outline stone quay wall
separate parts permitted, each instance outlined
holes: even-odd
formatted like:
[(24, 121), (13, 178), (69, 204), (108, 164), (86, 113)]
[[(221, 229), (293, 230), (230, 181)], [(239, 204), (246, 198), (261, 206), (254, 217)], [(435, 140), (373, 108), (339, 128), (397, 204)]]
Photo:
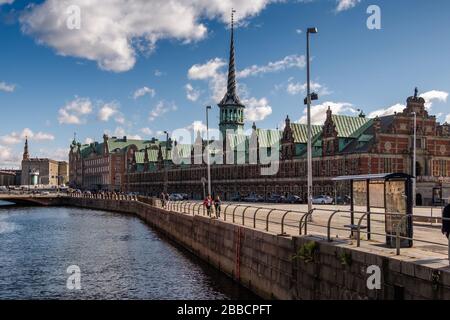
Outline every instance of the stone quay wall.
[[(61, 198), (61, 205), (65, 205), (135, 214), (152, 227), (191, 252), (198, 257), (226, 274), (261, 297), (267, 299), (353, 299), (450, 299), (450, 269), (435, 269), (395, 257), (382, 256), (364, 251), (362, 248), (348, 247), (337, 242), (331, 243), (307, 236), (285, 237), (263, 231), (257, 230), (202, 216), (192, 216), (168, 211), (137, 201), (72, 198)], [(381, 283), (380, 289), (368, 289), (367, 280), (372, 276), (368, 272), (368, 267), (374, 265), (380, 267)]]

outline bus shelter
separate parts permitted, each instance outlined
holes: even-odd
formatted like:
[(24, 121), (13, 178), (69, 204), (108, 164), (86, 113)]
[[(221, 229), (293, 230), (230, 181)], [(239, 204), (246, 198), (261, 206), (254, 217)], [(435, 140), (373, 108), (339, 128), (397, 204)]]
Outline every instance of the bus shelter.
[[(412, 247), (413, 225), (412, 221), (413, 207), (413, 176), (402, 173), (384, 173), (382, 174), (355, 175), (345, 176), (340, 176), (332, 179), (335, 183), (344, 182), (349, 182), (350, 186), (349, 192), (350, 204), (351, 226), (355, 226), (355, 208), (362, 208), (367, 212), (380, 212), (384, 213), (386, 240), (386, 245), (394, 248), (396, 244), (395, 237), (397, 233), (397, 226), (402, 222), (400, 235), (410, 239), (401, 239), (401, 247)], [(371, 231), (371, 217), (369, 213), (367, 216), (367, 237), (370, 241)]]

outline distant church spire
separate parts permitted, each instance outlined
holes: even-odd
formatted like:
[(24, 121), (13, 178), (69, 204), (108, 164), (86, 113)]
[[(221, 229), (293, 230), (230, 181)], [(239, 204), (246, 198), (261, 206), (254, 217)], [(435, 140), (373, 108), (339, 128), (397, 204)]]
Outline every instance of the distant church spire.
[(28, 144), (28, 140), (26, 136), (26, 138), (24, 148), (23, 156), (23, 160), (25, 161), (30, 159), (29, 155)]

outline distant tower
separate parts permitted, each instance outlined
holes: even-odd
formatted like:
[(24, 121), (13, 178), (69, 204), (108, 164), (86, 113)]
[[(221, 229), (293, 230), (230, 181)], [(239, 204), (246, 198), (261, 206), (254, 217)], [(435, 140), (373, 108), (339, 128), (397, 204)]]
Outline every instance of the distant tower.
[(26, 161), (30, 159), (28, 147), (28, 140), (26, 136), (26, 138), (24, 148), (23, 157), (23, 161)]
[(244, 128), (244, 112), (245, 106), (241, 102), (236, 92), (236, 79), (235, 60), (234, 37), (234, 14), (235, 10), (232, 10), (231, 17), (231, 36), (230, 51), (228, 75), (227, 91), (222, 101), (218, 104), (220, 111), (220, 119), (219, 128), (224, 138), (227, 130), (233, 130), (237, 133), (242, 133)]

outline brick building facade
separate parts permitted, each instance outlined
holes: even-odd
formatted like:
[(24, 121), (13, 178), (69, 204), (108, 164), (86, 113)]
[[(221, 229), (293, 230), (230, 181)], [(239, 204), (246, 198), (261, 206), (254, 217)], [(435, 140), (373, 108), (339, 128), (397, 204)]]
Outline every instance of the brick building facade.
[[(166, 144), (155, 139), (151, 140), (141, 140), (129, 139), (125, 136), (121, 138), (115, 137), (109, 137), (105, 134), (103, 137), (103, 142), (93, 142), (89, 144), (83, 144), (73, 141), (70, 147), (69, 158), (69, 185), (74, 188), (78, 188), (94, 190), (123, 191), (125, 181), (125, 175), (126, 171), (132, 172), (131, 167), (136, 156), (143, 153), (137, 150), (161, 148), (160, 144)], [(138, 161), (143, 162), (144, 161), (138, 157)]]
[[(417, 176), (417, 204), (430, 204), (438, 195), (448, 199), (450, 195), (450, 125), (437, 123), (435, 116), (429, 115), (423, 98), (419, 97), (417, 88), (414, 95), (408, 98), (406, 108), (401, 113), (369, 119), (362, 114), (358, 116), (333, 115), (329, 108), (323, 125), (313, 125), (313, 177), (314, 181), (313, 194), (334, 194), (347, 195), (349, 186), (345, 185), (336, 186), (330, 179), (340, 175), (347, 175), (403, 172)], [(222, 150), (225, 164), (212, 164), (211, 169), (212, 188), (214, 193), (221, 195), (223, 199), (230, 199), (235, 194), (246, 195), (253, 192), (263, 195), (274, 193), (289, 193), (299, 195), (305, 199), (307, 174), (306, 163), (307, 125), (292, 122), (287, 116), (283, 130), (262, 130), (253, 125), (252, 135), (245, 136), (243, 132), (243, 116), (245, 107), (236, 95), (234, 36), (232, 27), (227, 92), (218, 106), (220, 110), (219, 131), (226, 137)], [(148, 165), (148, 157), (141, 156), (141, 161), (136, 158), (125, 178), (125, 190), (158, 195), (164, 184), (169, 192), (183, 192), (197, 198), (202, 196), (204, 186), (202, 182), (207, 176), (207, 167), (204, 161), (196, 162), (189, 165), (171, 166), (166, 174), (166, 167)], [(251, 164), (251, 144), (256, 138), (256, 149), (266, 148), (266, 152), (279, 153), (277, 163), (279, 169), (275, 175), (261, 175), (261, 163)], [(247, 164), (238, 164), (225, 160), (231, 152), (236, 160), (237, 150), (244, 150), (243, 155)], [(204, 151), (206, 144), (198, 134), (192, 146), (183, 146), (191, 149), (192, 154), (199, 149)], [(416, 173), (413, 173), (414, 127), (414, 113), (417, 119), (416, 160)], [(234, 134), (224, 133), (230, 129), (234, 129)], [(147, 158), (147, 164), (143, 165), (143, 160)], [(147, 150), (138, 151), (145, 154)]]
[[(104, 137), (104, 143), (83, 145), (73, 142), (70, 153), (70, 180), (73, 186), (134, 192), (157, 195), (162, 191), (187, 193), (194, 198), (201, 198), (204, 192), (207, 169), (204, 156), (206, 146), (214, 144), (216, 150), (212, 153), (211, 177), (213, 193), (221, 195), (223, 199), (229, 199), (238, 194), (242, 196), (255, 193), (266, 196), (272, 193), (298, 195), (306, 200), (307, 168), (306, 158), (307, 126), (299, 123), (292, 123), (287, 116), (283, 130), (268, 130), (257, 128), (254, 123), (250, 135), (244, 133), (244, 115), (245, 107), (236, 94), (234, 31), (232, 27), (227, 87), (225, 95), (218, 105), (220, 114), (219, 129), (225, 141), (204, 141), (199, 132), (191, 144), (178, 144), (169, 140), (165, 145), (155, 139), (151, 141), (121, 139)], [(450, 125), (437, 123), (435, 116), (428, 114), (424, 99), (419, 96), (416, 88), (414, 95), (408, 98), (404, 110), (396, 114), (367, 119), (362, 113), (358, 116), (335, 115), (329, 107), (323, 125), (312, 125), (313, 177), (313, 194), (349, 195), (348, 184), (336, 185), (331, 178), (342, 175), (389, 173), (406, 173), (417, 176), (417, 204), (431, 204), (436, 198), (450, 198)], [(414, 118), (416, 117), (416, 173), (413, 172), (414, 130)], [(266, 175), (261, 172), (269, 166), (279, 167), (274, 174)], [(270, 165), (261, 160), (264, 154), (275, 156)], [(217, 159), (223, 160), (221, 165)]]
[(43, 185), (56, 186), (65, 184), (68, 180), (68, 176), (69, 170), (67, 161), (59, 161), (46, 158), (32, 158), (29, 153), (28, 146), (28, 141), (26, 138), (24, 149), (23, 157), (21, 165), (21, 185)]

